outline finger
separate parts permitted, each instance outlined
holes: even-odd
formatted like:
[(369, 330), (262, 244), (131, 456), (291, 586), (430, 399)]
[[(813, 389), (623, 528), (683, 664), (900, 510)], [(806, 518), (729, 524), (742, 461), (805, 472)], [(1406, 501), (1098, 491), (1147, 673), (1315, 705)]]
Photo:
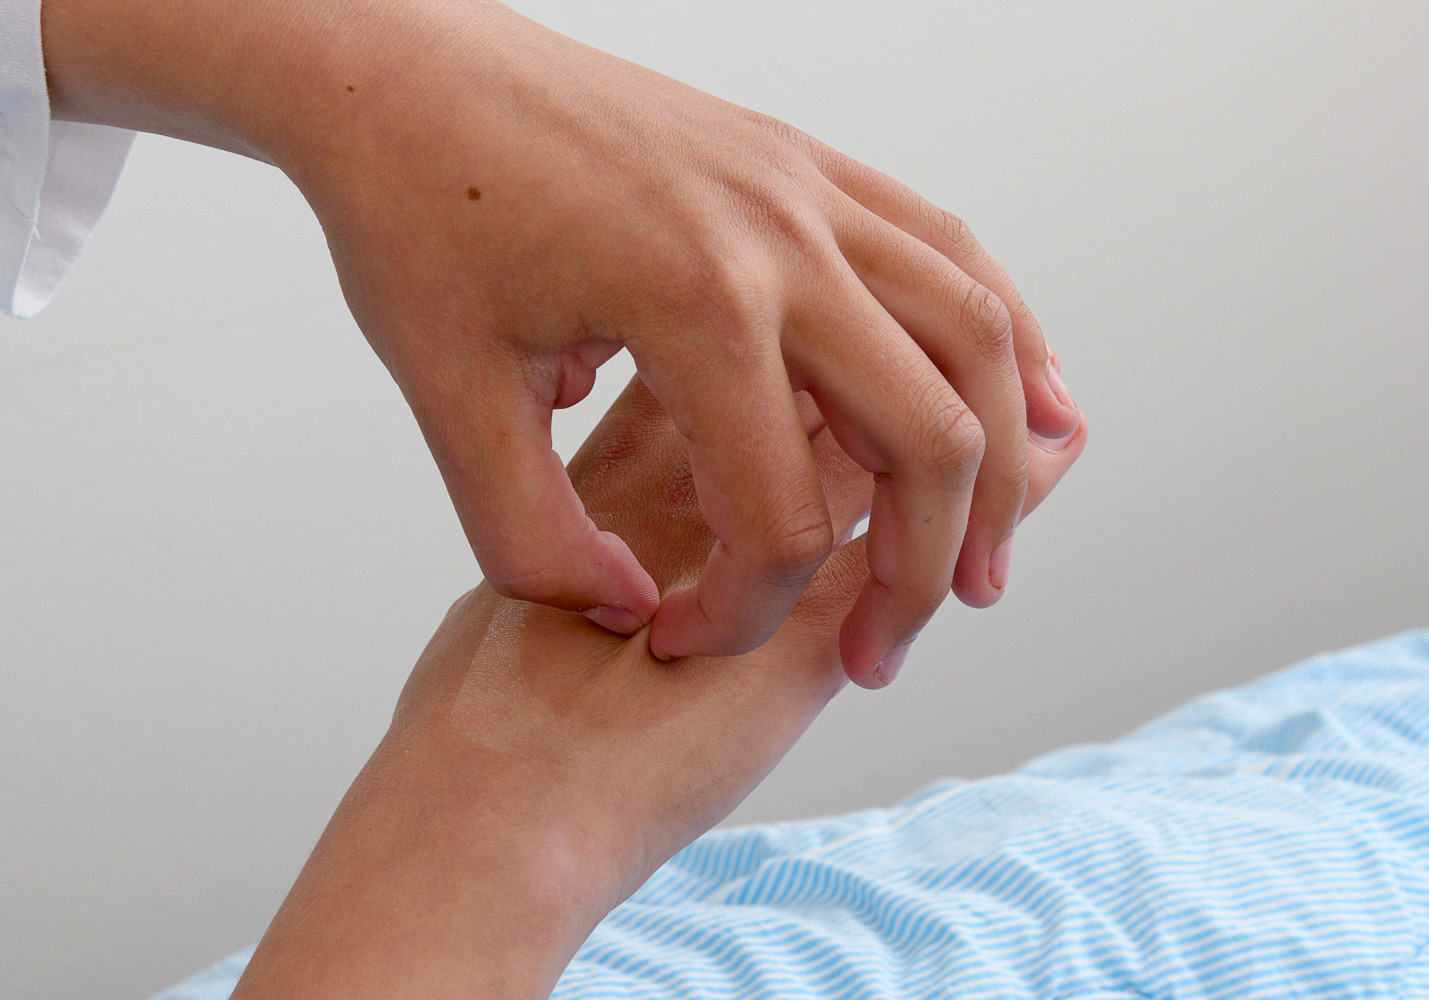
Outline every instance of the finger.
[(743, 330), (722, 330), (691, 343), (668, 337), (632, 351), (642, 376), (688, 442), (690, 465), (700, 509), (716, 539), (697, 584), (667, 594), (652, 624), (651, 651), (661, 659), (690, 655), (733, 655), (756, 648), (775, 633), (797, 601), (805, 585), (834, 545), (829, 517), (805, 426), (778, 351), (777, 335), (770, 329), (763, 336)]
[[(892, 649), (912, 638), (947, 596), (967, 523), (975, 481), (985, 446), (978, 420), (930, 360), (851, 273), (838, 291), (798, 317), (785, 348), (791, 371), (815, 399), (839, 445), (875, 478), (867, 545), (870, 579), (843, 627), (842, 652), (845, 669), (856, 683), (871, 684), (874, 671)], [(826, 336), (826, 331), (860, 330), (860, 338)]]
[[(810, 445), (824, 492), (834, 535), (840, 547), (851, 540), (855, 529), (871, 512), (875, 486), (874, 477), (847, 454), (827, 427), (827, 422), (820, 414), (811, 434)], [(795, 399), (807, 400), (811, 411), (818, 413), (811, 396), (806, 392), (800, 392)]]
[(1029, 462), (1029, 484), (1021, 515), (1024, 520), (1045, 499), (1083, 452), (1088, 438), (1088, 426), (1085, 416), (1081, 416), (1073, 433), (1061, 439), (1047, 439), (1035, 434), (1030, 435)]
[(489, 379), (481, 392), (464, 391), (423, 394), (419, 418), (479, 564), (490, 585), (505, 596), (584, 613), (598, 624), (629, 636), (640, 629), (657, 612), (658, 588), (619, 535), (598, 530), (586, 513), (551, 442), (551, 407), (532, 397), (519, 377)]
[[(840, 627), (868, 583), (869, 573), (865, 549), (866, 535), (840, 546), (814, 576), (784, 629), (772, 640), (771, 650), (782, 644), (800, 653), (790, 662), (802, 662), (806, 658), (838, 657)], [(865, 515), (873, 481), (824, 434), (815, 437), (813, 444), (836, 532)], [(1030, 455), (1028, 488), (1022, 513), (1024, 521), (1049, 494), (1082, 453), (1087, 439), (1087, 425), (1083, 418), (1070, 436), (1054, 442), (1052, 450), (1034, 442)], [(877, 680), (891, 684), (898, 671), (881, 672)]]
[[(688, 445), (641, 377), (635, 375), (567, 465), (567, 471), (588, 512), (598, 525), (622, 535), (663, 592), (696, 583), (716, 540), (701, 513), (690, 468)], [(794, 399), (808, 438), (823, 437), (824, 419), (807, 393), (796, 393)], [(867, 509), (850, 519), (835, 521), (835, 531), (850, 531)], [(826, 489), (832, 481), (841, 491), (843, 482), (829, 479), (821, 462), (817, 469)], [(867, 474), (853, 466), (865, 480)]]
[(870, 167), (833, 150), (827, 150), (820, 163), (826, 177), (854, 201), (936, 250), (993, 293), (1006, 305), (1012, 318), (1014, 342), (1026, 403), (1028, 424), (1033, 430), (1049, 438), (1065, 438), (1074, 431), (1078, 421), (1076, 407), (1052, 364), (1040, 325), (1004, 270), (976, 239), (962, 219), (927, 201), (907, 186)]
[(1001, 300), (932, 248), (869, 212), (859, 210), (842, 220), (836, 230), (844, 256), (856, 275), (926, 354), (976, 415), (985, 437), (985, 452), (977, 476), (967, 529), (954, 574), (952, 589), (965, 604), (987, 608), (1002, 596), (1008, 573), (1009, 542), (1015, 528), (1027, 486), (1028, 433), (1025, 403), (1014, 352), (1011, 317)]

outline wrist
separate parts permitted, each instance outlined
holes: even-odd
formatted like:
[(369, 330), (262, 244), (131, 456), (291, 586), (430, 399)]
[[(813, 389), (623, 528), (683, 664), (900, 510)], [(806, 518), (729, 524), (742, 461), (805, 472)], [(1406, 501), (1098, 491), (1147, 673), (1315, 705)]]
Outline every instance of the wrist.
[(429, 782), (440, 775), (443, 801), (457, 804), (471, 815), (462, 825), (485, 823), (521, 833), (523, 850), (550, 861), (544, 866), (580, 923), (589, 920), (581, 936), (633, 891), (671, 854), (659, 836), (666, 825), (660, 786), (634, 780), (628, 768), (642, 769), (647, 756), (631, 745), (617, 755), (579, 709), (591, 686), (622, 688), (620, 671), (610, 669), (613, 661), (649, 660), (643, 642), (614, 636), (569, 613), (502, 598), (485, 583), (456, 601), (403, 688), (386, 742), (404, 748), (406, 766)]
[(571, 957), (613, 903), (601, 865), (591, 863), (580, 826), (547, 790), (539, 773), (516, 762), (470, 751), (421, 730), (394, 726), (344, 799), (268, 931), (234, 994), (234, 999), (373, 1000), (422, 995), (456, 995), (507, 1000), (545, 1000)]

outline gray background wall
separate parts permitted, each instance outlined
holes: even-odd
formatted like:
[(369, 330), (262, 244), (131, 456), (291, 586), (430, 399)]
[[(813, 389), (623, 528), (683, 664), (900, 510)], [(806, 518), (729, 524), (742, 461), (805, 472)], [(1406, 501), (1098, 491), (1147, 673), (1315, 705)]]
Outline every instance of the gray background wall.
[[(1019, 537), (1009, 597), (987, 613), (947, 605), (888, 692), (847, 691), (735, 819), (794, 817), (888, 803), (940, 774), (984, 775), (1066, 742), (1110, 738), (1194, 693), (1237, 682), (1316, 651), (1428, 623), (1429, 243), (1429, 8), (1420, 2), (984, 3), (908, 0), (872, 5), (783, 0), (719, 2), (526, 0), (519, 9), (565, 32), (791, 122), (902, 179), (969, 220), (1033, 302), (1094, 433), (1085, 458)], [(141, 136), (110, 214), (57, 302), (36, 322), (0, 321), (0, 997), (142, 997), (257, 938), (345, 787), (381, 733), (401, 681), (449, 602), (477, 577), (438, 478), (403, 403), (344, 310), (318, 228), (284, 177), (252, 161)], [(558, 432), (567, 455), (629, 372), (618, 360)]]

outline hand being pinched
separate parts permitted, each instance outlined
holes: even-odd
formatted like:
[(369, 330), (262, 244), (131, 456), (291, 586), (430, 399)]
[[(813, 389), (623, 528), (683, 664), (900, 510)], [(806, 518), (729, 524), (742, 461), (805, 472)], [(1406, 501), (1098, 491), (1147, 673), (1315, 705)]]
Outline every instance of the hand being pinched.
[[(816, 574), (783, 627), (763, 647), (739, 656), (663, 662), (650, 654), (648, 629), (626, 640), (565, 612), (502, 597), (486, 583), (454, 604), (409, 678), (387, 737), (345, 799), (267, 934), (234, 997), (265, 1000), (429, 996), (543, 998), (594, 925), (676, 851), (719, 821), (768, 773), (846, 680), (838, 656), (840, 623), (866, 584), (865, 539), (861, 536), (837, 549)], [(697, 575), (712, 538), (695, 501), (685, 444), (657, 403), (637, 379), (570, 465), (579, 496), (605, 527), (623, 536), (665, 589), (689, 584)], [(866, 511), (873, 494), (872, 478), (843, 453), (806, 396), (797, 400), (837, 533), (846, 535)], [(1044, 498), (1084, 447), (1085, 424), (1058, 453), (1033, 446), (1024, 514)]]

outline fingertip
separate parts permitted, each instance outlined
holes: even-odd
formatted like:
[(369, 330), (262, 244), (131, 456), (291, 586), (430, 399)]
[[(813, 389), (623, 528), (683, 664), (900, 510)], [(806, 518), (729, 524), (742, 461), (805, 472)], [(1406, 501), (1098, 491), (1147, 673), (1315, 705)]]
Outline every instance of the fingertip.
[(951, 590), (965, 606), (976, 609), (984, 609), (994, 606), (1004, 597), (1010, 576), (1012, 535), (1009, 535), (1001, 542), (992, 547), (990, 551), (965, 546), (956, 565)]
[(1052, 491), (1083, 452), (1088, 438), (1088, 426), (1084, 414), (1074, 431), (1065, 442), (1061, 443), (1060, 450), (1053, 451), (1035, 441), (1030, 457), (1030, 471), (1029, 486), (1022, 513), (1024, 519), (1031, 514)]
[[(617, 534), (607, 531), (597, 531), (595, 569), (609, 585), (609, 590), (603, 587), (601, 593), (595, 596), (596, 611), (603, 607), (620, 609), (634, 618), (639, 624), (630, 634), (649, 623), (655, 616), (660, 606), (659, 588), (653, 578), (644, 568), (626, 542)], [(619, 616), (612, 615), (612, 620), (619, 621)]]
[(1075, 433), (1082, 415), (1060, 376), (1058, 367), (1054, 364), (1049, 352), (1049, 359), (1040, 372), (1030, 373), (1024, 377), (1023, 384), (1029, 430), (1047, 440), (1065, 440)]
[(901, 670), (911, 648), (912, 639), (894, 647), (874, 669), (874, 678), (881, 688), (890, 684), (896, 679)]
[(887, 681), (878, 675), (876, 671), (877, 664), (869, 665), (855, 665), (845, 660), (844, 671), (850, 682), (866, 690), (878, 690), (888, 685)]
[(1030, 433), (1036, 435), (1045, 441), (1064, 441), (1074, 434), (1080, 419), (1080, 410), (1063, 408), (1051, 395), (1050, 390), (1043, 390), (1044, 401), (1039, 404), (1029, 391), (1026, 396), (1026, 412), (1027, 426)]
[(1049, 348), (1046, 359), (1019, 359), (1017, 366), (1022, 374), (1022, 395), (1027, 407), (1027, 429), (1050, 439), (1064, 439), (1076, 430), (1076, 422), (1080, 412), (1052, 360), (1052, 352)]
[(646, 624), (628, 609), (617, 605), (607, 605), (589, 609), (583, 612), (584, 617), (608, 631), (627, 637), (634, 635)]
[(1088, 434), (1088, 424), (1084, 413), (1078, 410), (1076, 423), (1068, 434), (1057, 438), (1049, 438), (1029, 429), (1029, 443), (1044, 452), (1061, 460), (1074, 457), (1085, 447)]
[(694, 648), (689, 644), (690, 620), (693, 615), (703, 616), (699, 607), (697, 591), (694, 585), (673, 591), (664, 598), (652, 619), (649, 646), (651, 655), (664, 663), (692, 653)]
[(890, 651), (873, 633), (866, 623), (867, 615), (860, 606), (866, 604), (866, 592), (861, 594), (854, 607), (842, 624), (839, 637), (839, 650), (844, 672), (850, 681), (861, 688), (875, 690), (887, 686), (889, 679), (878, 674), (878, 668)]
[(1063, 381), (1060, 374), (1060, 366), (1054, 362), (1053, 357), (1049, 355), (1049, 359), (1046, 368), (1046, 377), (1050, 388), (1060, 404), (1067, 409), (1075, 410), (1077, 407)]
[(767, 642), (778, 629), (780, 622), (751, 633), (747, 618), (736, 612), (730, 615), (736, 626), (712, 619), (703, 604), (696, 585), (670, 593), (665, 599), (651, 622), (651, 654), (663, 661), (689, 656), (735, 656), (750, 652)]
[(1005, 592), (1010, 574), (1012, 535), (1009, 535), (994, 548), (988, 560), (986, 578), (989, 587), (1000, 596)]
[(861, 663), (855, 665), (847, 661), (844, 665), (845, 674), (852, 683), (867, 690), (880, 690), (892, 684), (901, 670), (912, 641), (898, 644), (881, 659), (871, 664)]
[(970, 560), (965, 564), (961, 560), (955, 572), (951, 590), (961, 603), (970, 608), (981, 610), (992, 607), (1002, 599), (1004, 591), (995, 587), (991, 582), (987, 565), (976, 565)]

